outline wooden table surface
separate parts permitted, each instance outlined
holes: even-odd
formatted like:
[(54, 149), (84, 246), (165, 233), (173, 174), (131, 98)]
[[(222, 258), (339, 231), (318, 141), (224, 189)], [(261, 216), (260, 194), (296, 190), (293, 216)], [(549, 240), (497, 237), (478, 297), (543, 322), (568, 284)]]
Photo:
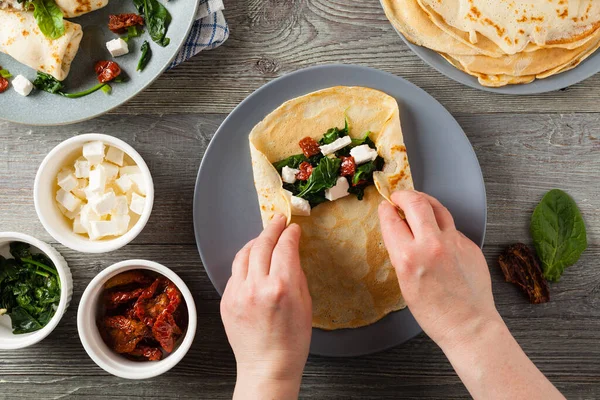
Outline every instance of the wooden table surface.
[[(485, 250), (493, 280), (493, 289), (499, 311), (524, 350), (557, 387), (570, 399), (600, 399), (600, 277), (599, 258), (600, 144), (600, 74), (564, 91), (534, 96), (497, 95), (464, 87), (428, 67), (404, 45), (384, 16), (378, 0), (226, 0), (226, 14), (232, 35), (221, 48), (203, 53), (164, 75), (149, 89), (108, 116), (70, 126), (42, 128), (0, 122), (0, 231), (21, 231), (53, 244), (67, 259), (74, 277), (73, 301), (57, 329), (40, 344), (20, 351), (0, 351), (0, 397), (9, 399), (78, 397), (97, 398), (231, 398), (235, 377), (235, 363), (219, 318), (219, 299), (202, 266), (193, 236), (192, 199), (197, 171), (205, 149), (219, 124), (242, 99), (265, 83), (288, 72), (313, 65), (339, 62), (366, 65), (402, 76), (430, 93), (454, 115), (468, 136), (478, 156), (486, 184), (489, 210)], [(100, 132), (120, 137), (137, 149), (146, 160), (154, 177), (156, 193), (154, 210), (146, 228), (134, 242), (120, 250), (104, 255), (81, 254), (59, 245), (47, 234), (36, 217), (32, 196), (33, 181), (40, 162), (51, 148), (74, 134)], [(145, 258), (169, 265), (194, 291), (200, 325), (193, 345), (185, 359), (169, 373), (149, 381), (129, 381), (106, 374), (87, 356), (77, 336), (76, 313), (82, 292), (93, 277), (111, 263), (130, 258)], [(305, 370), (301, 398), (465, 398), (469, 395), (439, 348), (424, 334), (391, 350), (369, 356), (349, 359), (310, 357)], [(516, 288), (504, 282), (496, 259), (503, 247), (517, 241), (530, 242), (527, 225), (533, 209), (547, 189), (562, 188), (575, 198), (585, 217), (590, 245), (578, 263), (567, 270), (559, 284), (551, 284), (551, 303), (531, 306)]]

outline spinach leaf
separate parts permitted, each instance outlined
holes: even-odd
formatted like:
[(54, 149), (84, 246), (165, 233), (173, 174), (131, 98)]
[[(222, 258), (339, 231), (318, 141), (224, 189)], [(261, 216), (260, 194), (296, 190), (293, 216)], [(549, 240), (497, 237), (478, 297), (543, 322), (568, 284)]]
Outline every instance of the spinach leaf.
[(80, 98), (95, 92), (106, 87), (110, 87), (109, 83), (99, 83), (92, 87), (86, 90), (80, 92), (74, 93), (66, 93), (61, 90), (64, 88), (63, 82), (59, 81), (52, 76), (48, 74), (38, 71), (36, 77), (36, 78), (33, 82), (33, 84), (36, 89), (45, 91), (52, 94), (57, 94), (69, 98)]
[(304, 154), (298, 154), (289, 157), (280, 161), (274, 163), (273, 165), (277, 170), (280, 174), (281, 174), (283, 167), (288, 166), (286, 167), (293, 168), (298, 168), (301, 163), (304, 162), (308, 161), (308, 160)]
[(13, 334), (20, 334), (34, 332), (44, 327), (30, 314), (26, 310), (21, 307), (15, 307), (10, 314), (13, 330)]
[(367, 132), (363, 138), (353, 138), (351, 144), (337, 151), (335, 155), (339, 157), (342, 156), (349, 156), (352, 148), (365, 144), (366, 144), (371, 148), (376, 149), (376, 145), (369, 136), (371, 132)]
[(141, 47), (141, 54), (136, 70), (139, 71), (143, 71), (150, 59), (152, 55), (152, 52), (149, 45), (148, 41), (144, 41)]
[[(312, 193), (304, 195), (303, 198), (309, 202), (311, 207), (315, 207), (315, 206), (324, 202), (328, 201), (324, 195), (324, 191), (321, 191), (317, 193)], [(305, 182), (297, 180), (294, 184), (284, 183), (283, 186), (284, 189), (290, 191), (292, 195), (297, 196), (301, 191), (301, 187)]]
[(121, 38), (126, 42), (130, 41), (129, 40), (129, 39), (141, 36), (141, 34), (145, 32), (144, 31), (140, 26), (136, 25), (127, 28), (127, 34)]
[(32, 0), (28, 3), (34, 5), (34, 11), (33, 15), (40, 30), (48, 39), (57, 39), (64, 35), (65, 30), (62, 11), (60, 9), (56, 4), (54, 0)]
[(7, 79), (12, 77), (12, 75), (8, 70), (4, 69), (0, 69), (0, 77)]
[(170, 39), (166, 37), (167, 30), (171, 20), (171, 16), (167, 9), (157, 0), (133, 0), (134, 4), (140, 13), (144, 16), (146, 25), (148, 28), (149, 33), (152, 40), (161, 46), (165, 47), (170, 43)]
[(348, 190), (349, 193), (352, 194), (356, 195), (358, 200), (363, 200), (364, 196), (364, 192), (365, 190), (368, 185), (366, 185), (360, 184), (362, 185), (353, 186), (351, 185)]
[(60, 301), (60, 282), (57, 271), (51, 260), (43, 254), (32, 254), (30, 245), (19, 242), (10, 243), (10, 252), (15, 258), (10, 260), (0, 256), (0, 314), (8, 314), (11, 319), (14, 334), (33, 332), (45, 326), (54, 315)]
[(31, 256), (30, 245), (26, 243), (20, 242), (11, 242), (10, 245), (10, 252), (12, 256), (16, 259), (26, 258), (30, 258)]
[(553, 189), (548, 192), (537, 206), (532, 216), (530, 229), (536, 251), (541, 261), (545, 278), (551, 281), (558, 281), (565, 269), (576, 262), (587, 247), (587, 238), (585, 225), (581, 213), (573, 199), (566, 193), (558, 189)]
[(373, 183), (373, 172), (383, 169), (384, 159), (378, 156), (374, 161), (368, 162), (357, 167), (354, 175), (352, 181), (352, 185), (357, 185), (361, 181), (365, 181), (365, 183)]
[(316, 194), (332, 187), (336, 184), (339, 169), (341, 164), (341, 160), (337, 158), (331, 158), (325, 157), (320, 160), (318, 165), (313, 170), (311, 175), (307, 181), (300, 187), (301, 191), (297, 196), (306, 199), (309, 194)]

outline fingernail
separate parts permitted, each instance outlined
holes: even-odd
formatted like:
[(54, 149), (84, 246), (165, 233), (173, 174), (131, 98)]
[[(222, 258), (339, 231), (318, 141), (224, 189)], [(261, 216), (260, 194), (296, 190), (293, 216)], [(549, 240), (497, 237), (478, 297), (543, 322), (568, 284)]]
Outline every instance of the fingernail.
[(284, 215), (280, 213), (276, 213), (275, 215), (274, 213), (273, 220), (280, 220), (285, 218), (285, 216)]

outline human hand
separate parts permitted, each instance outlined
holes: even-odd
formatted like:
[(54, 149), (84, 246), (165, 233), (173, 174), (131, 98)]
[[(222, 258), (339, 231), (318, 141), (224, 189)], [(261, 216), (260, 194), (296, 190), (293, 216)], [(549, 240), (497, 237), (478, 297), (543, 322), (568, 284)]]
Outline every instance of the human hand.
[(486, 261), (479, 247), (456, 229), (453, 218), (447, 209), (436, 199), (428, 195), (414, 191), (401, 191), (392, 194), (392, 201), (405, 213), (406, 221), (400, 217), (396, 208), (386, 201), (379, 206), (379, 215), (383, 238), (391, 260), (396, 270), (402, 293), (410, 310), (424, 331), (445, 351), (445, 347), (467, 341), (483, 329), (488, 322), (501, 320), (493, 300), (490, 275)]
[(302, 373), (308, 356), (312, 325), (312, 304), (305, 276), (301, 268), (299, 254), (300, 226), (293, 224), (286, 228), (286, 219), (281, 215), (277, 214), (259, 237), (250, 242), (236, 255), (232, 268), (232, 275), (225, 290), (221, 303), (221, 313), (226, 332), (237, 362), (237, 380), (234, 398), (290, 398), (298, 396)]

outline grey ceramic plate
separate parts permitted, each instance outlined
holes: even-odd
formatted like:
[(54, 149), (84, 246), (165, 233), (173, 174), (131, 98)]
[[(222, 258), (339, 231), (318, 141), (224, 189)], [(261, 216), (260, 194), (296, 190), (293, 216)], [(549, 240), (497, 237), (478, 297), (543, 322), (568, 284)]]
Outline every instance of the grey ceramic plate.
[[(338, 85), (363, 86), (381, 90), (396, 98), (400, 106), (402, 127), (416, 188), (439, 198), (451, 211), (460, 230), (477, 243), (483, 244), (486, 220), (486, 195), (481, 171), (475, 154), (467, 138), (453, 117), (434, 99), (421, 89), (399, 77), (370, 68), (348, 65), (327, 65), (300, 70), (277, 79), (259, 89), (242, 102), (227, 118), (216, 132), (203, 158), (196, 183), (194, 202), (194, 222), (196, 238), (202, 260), (209, 276), (218, 292), (222, 293), (231, 274), (231, 263), (236, 253), (245, 243), (259, 234), (262, 228), (256, 192), (254, 187), (248, 141), (248, 136), (252, 128), (268, 114), (287, 100), (321, 89)], [(374, 324), (363, 328), (328, 331), (313, 329), (311, 354), (335, 356), (353, 356), (373, 353), (399, 344), (417, 335), (421, 330), (408, 309), (393, 313)]]
[[(182, 45), (193, 24), (198, 4), (198, 0), (175, 0), (167, 2), (162, 0), (173, 17), (167, 35), (171, 40), (170, 44), (164, 48), (151, 41), (147, 33), (129, 41), (130, 53), (114, 59), (127, 74), (129, 81), (119, 84), (112, 84), (112, 95), (106, 95), (100, 91), (79, 99), (70, 99), (35, 90), (28, 97), (22, 97), (11, 88), (0, 95), (0, 119), (34, 125), (57, 125), (74, 123), (96, 117), (126, 102), (152, 83), (168, 66)], [(77, 92), (88, 88), (98, 83), (94, 69), (95, 61), (113, 59), (106, 49), (105, 42), (118, 37), (108, 29), (108, 14), (115, 14), (136, 12), (132, 0), (112, 0), (106, 7), (83, 16), (69, 20), (82, 25), (84, 34), (78, 53), (72, 64), (70, 74), (64, 82), (67, 92)], [(10, 71), (14, 76), (21, 74), (33, 81), (37, 72), (0, 52), (0, 65)], [(148, 40), (152, 50), (152, 58), (143, 72), (135, 72), (140, 53), (140, 47), (144, 40)]]
[(600, 72), (600, 50), (596, 52), (574, 69), (555, 75), (545, 79), (539, 79), (527, 84), (509, 85), (498, 88), (494, 88), (482, 86), (475, 77), (465, 73), (454, 67), (436, 52), (428, 48), (416, 45), (407, 40), (402, 33), (396, 29), (397, 32), (410, 49), (418, 55), (422, 60), (442, 74), (458, 82), (470, 87), (486, 91), (505, 94), (524, 95), (544, 93), (562, 89), (578, 83)]

